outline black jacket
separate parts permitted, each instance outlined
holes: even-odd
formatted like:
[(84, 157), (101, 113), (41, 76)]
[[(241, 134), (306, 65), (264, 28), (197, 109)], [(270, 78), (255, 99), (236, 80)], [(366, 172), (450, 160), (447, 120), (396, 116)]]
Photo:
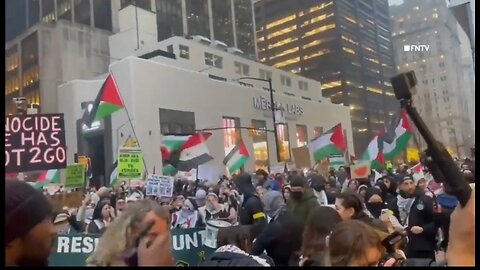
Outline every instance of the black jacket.
[[(199, 266), (206, 267), (215, 267), (246, 266), (250, 267), (259, 266), (261, 267), (264, 266), (252, 258), (246, 255), (236, 253), (228, 252), (215, 252), (212, 256)], [(270, 265), (272, 265), (271, 263), (270, 261)], [(268, 258), (267, 261), (268, 263)]]
[[(435, 250), (436, 246), (436, 239), (435, 239), (438, 227), (435, 221), (435, 215), (433, 207), (433, 200), (431, 197), (427, 196), (421, 191), (417, 191), (416, 196), (412, 204), (408, 218), (408, 223), (407, 234), (409, 239), (409, 243), (406, 250), (413, 251), (431, 251)], [(414, 234), (409, 230), (414, 226), (419, 226), (423, 228), (423, 232), (419, 234)]]
[(288, 266), (289, 260), (294, 252), (300, 250), (302, 242), (302, 237), (304, 226), (302, 220), (285, 212), (278, 217), (275, 221), (269, 223), (253, 244), (251, 252), (252, 255), (261, 255), (266, 250), (268, 256), (273, 259), (275, 266)]
[(258, 196), (256, 196), (254, 188), (249, 174), (241, 174), (235, 179), (235, 183), (238, 188), (238, 191), (243, 195), (244, 199), (239, 211), (240, 225), (252, 225), (251, 231), (253, 238), (256, 238), (263, 230), (267, 224), (267, 221), (262, 202)]

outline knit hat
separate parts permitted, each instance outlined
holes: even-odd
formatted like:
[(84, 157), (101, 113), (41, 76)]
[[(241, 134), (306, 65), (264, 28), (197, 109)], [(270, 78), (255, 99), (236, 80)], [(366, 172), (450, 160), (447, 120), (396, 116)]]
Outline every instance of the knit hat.
[(399, 184), (401, 184), (405, 181), (410, 180), (415, 182), (415, 181), (411, 175), (406, 175), (402, 178), (400, 178)]
[(34, 227), (48, 217), (53, 218), (53, 214), (52, 205), (42, 192), (36, 190), (26, 182), (14, 180), (8, 180), (5, 185), (5, 240), (7, 244), (18, 238), (26, 235)]

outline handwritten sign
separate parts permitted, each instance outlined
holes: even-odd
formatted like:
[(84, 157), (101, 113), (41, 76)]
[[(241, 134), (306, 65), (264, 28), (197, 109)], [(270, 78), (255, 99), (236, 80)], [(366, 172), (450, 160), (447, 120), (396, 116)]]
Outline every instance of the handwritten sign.
[(68, 165), (67, 168), (66, 174), (65, 187), (74, 188), (79, 187), (83, 187), (83, 186), (85, 182), (85, 169), (83, 164), (75, 164), (71, 165)]
[(168, 176), (158, 176), (159, 182), (158, 191), (158, 195), (161, 197), (167, 197), (169, 198), (173, 196), (174, 177)]
[(143, 154), (139, 148), (122, 148), (119, 150), (118, 165), (118, 180), (141, 180), (144, 172), (143, 158)]
[(158, 194), (158, 192), (160, 180), (158, 175), (150, 175), (147, 177), (146, 190), (146, 196), (157, 196)]
[(66, 167), (66, 147), (63, 114), (37, 114), (35, 115), (29, 115), (7, 116), (5, 126), (5, 169), (7, 173), (16, 172), (22, 172), (53, 169), (62, 169)]

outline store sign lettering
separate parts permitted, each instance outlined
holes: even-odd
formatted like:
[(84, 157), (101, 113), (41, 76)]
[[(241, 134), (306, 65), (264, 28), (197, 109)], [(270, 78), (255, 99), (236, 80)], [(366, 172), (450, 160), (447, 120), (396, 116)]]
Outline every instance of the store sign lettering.
[[(276, 109), (284, 109), (288, 114), (295, 115), (303, 115), (303, 108), (297, 105), (291, 104), (286, 104), (284, 105), (279, 102), (275, 101), (274, 103)], [(255, 109), (266, 110), (271, 110), (271, 104), (270, 100), (263, 97), (254, 97), (253, 100), (253, 105)]]

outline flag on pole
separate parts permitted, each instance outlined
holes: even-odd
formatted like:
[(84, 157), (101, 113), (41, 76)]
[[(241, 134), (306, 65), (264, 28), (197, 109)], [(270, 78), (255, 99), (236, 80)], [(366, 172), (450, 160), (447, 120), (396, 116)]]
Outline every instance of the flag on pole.
[(112, 74), (109, 74), (102, 86), (95, 100), (92, 111), (91, 111), (86, 123), (85, 124), (90, 127), (92, 122), (104, 119), (125, 106), (121, 97), (119, 91)]
[(112, 166), (110, 173), (110, 186), (114, 186), (117, 183), (118, 179), (118, 159)]
[(206, 144), (206, 140), (208, 140), (213, 133), (205, 132), (201, 132), (193, 135), (188, 139), (182, 147), (182, 151), (180, 153), (179, 161), (176, 168), (180, 171), (189, 171), (213, 159), (213, 157), (209, 155), (209, 152)]
[(396, 156), (407, 148), (409, 139), (412, 137), (413, 130), (409, 122), (406, 110), (404, 108), (401, 112), (401, 117), (397, 124), (393, 127), (387, 130), (387, 132), (384, 137), (383, 144), (383, 153), (386, 160), (392, 160)]
[(385, 162), (384, 158), (383, 149), (383, 135), (384, 133), (383, 129), (380, 129), (369, 144), (362, 158), (364, 160), (371, 162), (371, 168), (376, 169), (380, 169), (384, 163)]
[(190, 135), (186, 136), (168, 135), (165, 136), (163, 136), (162, 141), (161, 148), (162, 160), (170, 160), (172, 152), (176, 150), (180, 150), (183, 146), (191, 136)]
[(60, 170), (56, 169), (50, 169), (52, 170), (48, 170), (42, 171), (40, 175), (34, 185), (35, 190), (36, 189), (40, 189), (49, 184), (59, 184), (61, 183)]
[(332, 154), (341, 154), (345, 152), (346, 148), (345, 139), (344, 140), (343, 130), (340, 123), (328, 131), (324, 134), (315, 139), (309, 144), (309, 148), (312, 150), (315, 161), (319, 161), (324, 159), (328, 157)]
[(249, 155), (248, 150), (243, 141), (244, 140), (240, 140), (238, 144), (230, 151), (224, 159), (223, 162), (227, 167), (230, 173), (233, 173), (243, 167), (246, 162), (248, 161), (249, 157)]

